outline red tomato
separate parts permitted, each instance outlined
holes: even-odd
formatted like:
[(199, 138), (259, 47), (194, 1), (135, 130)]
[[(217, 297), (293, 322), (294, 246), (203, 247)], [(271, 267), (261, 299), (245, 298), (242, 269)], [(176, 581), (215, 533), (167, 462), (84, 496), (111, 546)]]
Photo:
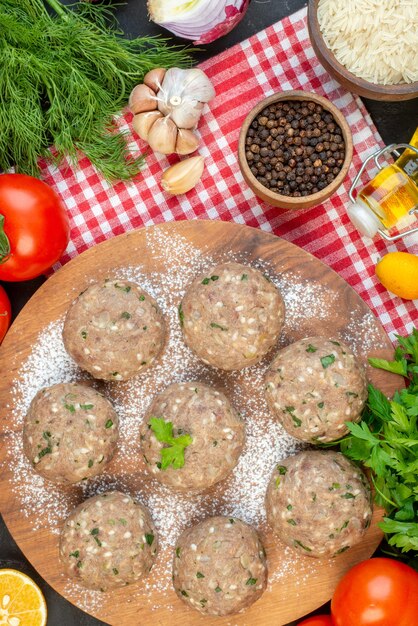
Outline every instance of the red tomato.
[(10, 325), (11, 317), (11, 309), (10, 302), (6, 293), (4, 289), (0, 285), (0, 345)]
[(69, 238), (69, 220), (63, 203), (57, 194), (46, 184), (38, 179), (22, 174), (1, 174), (0, 179), (0, 280), (9, 281), (21, 281), (31, 279), (43, 273), (59, 259), (66, 248)]
[(385, 558), (374, 558), (356, 565), (342, 578), (337, 587), (331, 603), (331, 611), (335, 626), (417, 626), (418, 620), (418, 573), (408, 566), (398, 561)]
[(297, 626), (334, 626), (331, 616), (327, 615), (318, 615), (306, 619), (301, 622), (299, 622)]

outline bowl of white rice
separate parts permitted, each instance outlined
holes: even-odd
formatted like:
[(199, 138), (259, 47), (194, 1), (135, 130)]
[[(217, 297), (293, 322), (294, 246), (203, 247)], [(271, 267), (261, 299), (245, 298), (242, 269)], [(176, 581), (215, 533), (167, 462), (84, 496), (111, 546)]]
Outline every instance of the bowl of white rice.
[(418, 96), (418, 0), (309, 0), (308, 9), (308, 27), (312, 45), (319, 60), (332, 77), (349, 90), (370, 99), (391, 101), (412, 99)]

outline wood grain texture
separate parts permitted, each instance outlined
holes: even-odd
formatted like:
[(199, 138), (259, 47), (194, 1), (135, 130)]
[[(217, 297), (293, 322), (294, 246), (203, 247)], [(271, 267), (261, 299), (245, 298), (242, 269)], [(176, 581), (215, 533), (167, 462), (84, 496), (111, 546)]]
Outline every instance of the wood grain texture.
[[(322, 203), (333, 195), (344, 181), (351, 163), (353, 154), (353, 144), (351, 131), (349, 126), (340, 110), (326, 98), (312, 92), (307, 92), (299, 90), (290, 90), (271, 95), (259, 102), (249, 113), (245, 119), (240, 132), (238, 151), (238, 160), (245, 181), (256, 195), (267, 203), (283, 210), (290, 210), (295, 211), (309, 208)], [(293, 101), (312, 101), (318, 104), (331, 113), (342, 131), (345, 144), (345, 155), (343, 164), (340, 171), (333, 181), (322, 190), (304, 197), (298, 197), (286, 196), (273, 192), (259, 182), (252, 172), (246, 157), (246, 137), (251, 124), (264, 108), (281, 101)]]
[(347, 90), (369, 99), (381, 101), (404, 101), (418, 97), (418, 82), (387, 85), (375, 84), (353, 74), (343, 65), (338, 61), (323, 39), (318, 20), (317, 11), (319, 0), (309, 0), (308, 5), (308, 30), (312, 45), (316, 55), (323, 66), (333, 78), (334, 78)]
[[(165, 271), (162, 255), (156, 258), (146, 244), (146, 228), (113, 238), (91, 249), (74, 259), (50, 278), (31, 299), (13, 325), (0, 349), (0, 365), (2, 373), (0, 384), (0, 459), (2, 463), (0, 478), (0, 507), (9, 528), (20, 547), (45, 580), (70, 601), (86, 608), (81, 602), (82, 592), (68, 588), (67, 580), (63, 577), (58, 559), (58, 538), (44, 522), (35, 534), (31, 519), (23, 515), (18, 495), (12, 489), (15, 478), (10, 468), (8, 440), (15, 427), (13, 418), (14, 400), (12, 386), (38, 335), (48, 323), (62, 316), (75, 296), (88, 284), (89, 280), (115, 274), (115, 269), (140, 264), (144, 272)], [(376, 510), (370, 528), (361, 544), (332, 560), (315, 560), (296, 553), (290, 557), (283, 546), (276, 542), (268, 528), (259, 529), (267, 550), (270, 574), (274, 581), (260, 600), (244, 614), (228, 618), (205, 618), (186, 607), (170, 589), (167, 593), (167, 606), (152, 612), (152, 598), (149, 591), (142, 591), (142, 583), (103, 595), (100, 603), (89, 609), (93, 615), (115, 626), (166, 625), (178, 626), (195, 625), (279, 626), (308, 613), (329, 599), (339, 579), (348, 568), (371, 555), (381, 540), (381, 533), (377, 526), (382, 511)], [(284, 327), (286, 343), (311, 334), (339, 335), (354, 318), (360, 320), (370, 312), (357, 294), (334, 272), (312, 256), (292, 244), (256, 229), (223, 222), (190, 221), (165, 224), (150, 229), (158, 229), (167, 235), (179, 236), (198, 249), (216, 259), (231, 253), (240, 253), (247, 263), (254, 263), (261, 259), (269, 263), (277, 274), (286, 271), (294, 272), (306, 280), (321, 284), (338, 302), (332, 324), (311, 317), (301, 321), (297, 328)], [(357, 345), (368, 344), (367, 335), (372, 331), (381, 347), (373, 351), (373, 355), (389, 358), (394, 350), (379, 321), (373, 320), (372, 328), (359, 325), (361, 336), (357, 337)], [(379, 370), (372, 370), (368, 373), (372, 381), (388, 394), (393, 393), (399, 383), (397, 377)], [(138, 456), (127, 486), (134, 491), (138, 484), (148, 481)], [(78, 487), (66, 488), (65, 493), (76, 502), (82, 500)], [(158, 567), (151, 571), (151, 580), (158, 580)], [(113, 472), (117, 473), (118, 459), (112, 460)], [(223, 373), (219, 378), (224, 381), (226, 377)]]

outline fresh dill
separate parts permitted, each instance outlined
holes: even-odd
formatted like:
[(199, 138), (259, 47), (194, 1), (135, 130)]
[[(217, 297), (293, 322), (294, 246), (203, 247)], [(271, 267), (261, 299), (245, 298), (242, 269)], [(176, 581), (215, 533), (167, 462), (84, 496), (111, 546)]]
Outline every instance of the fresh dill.
[(0, 0), (0, 169), (6, 171), (13, 167), (19, 172), (39, 176), (39, 157), (58, 165), (65, 157), (75, 166), (83, 152), (108, 181), (128, 180), (136, 176), (144, 162), (144, 156), (132, 156), (128, 149), (126, 133), (118, 128), (117, 115), (126, 104), (131, 90), (153, 67), (188, 66), (191, 60), (186, 50), (178, 47), (168, 47), (167, 40), (156, 37), (142, 37), (130, 40), (123, 38), (115, 23), (111, 9), (101, 4), (78, 3), (75, 7), (65, 7), (57, 0)]

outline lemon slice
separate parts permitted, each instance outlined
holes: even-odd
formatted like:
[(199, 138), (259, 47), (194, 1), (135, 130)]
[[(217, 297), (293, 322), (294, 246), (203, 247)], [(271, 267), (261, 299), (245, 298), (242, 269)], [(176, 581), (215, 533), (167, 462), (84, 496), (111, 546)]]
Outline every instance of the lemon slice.
[(34, 581), (26, 575), (16, 570), (10, 569), (0, 569), (0, 626), (45, 626), (47, 621), (47, 609), (45, 599), (41, 591)]

